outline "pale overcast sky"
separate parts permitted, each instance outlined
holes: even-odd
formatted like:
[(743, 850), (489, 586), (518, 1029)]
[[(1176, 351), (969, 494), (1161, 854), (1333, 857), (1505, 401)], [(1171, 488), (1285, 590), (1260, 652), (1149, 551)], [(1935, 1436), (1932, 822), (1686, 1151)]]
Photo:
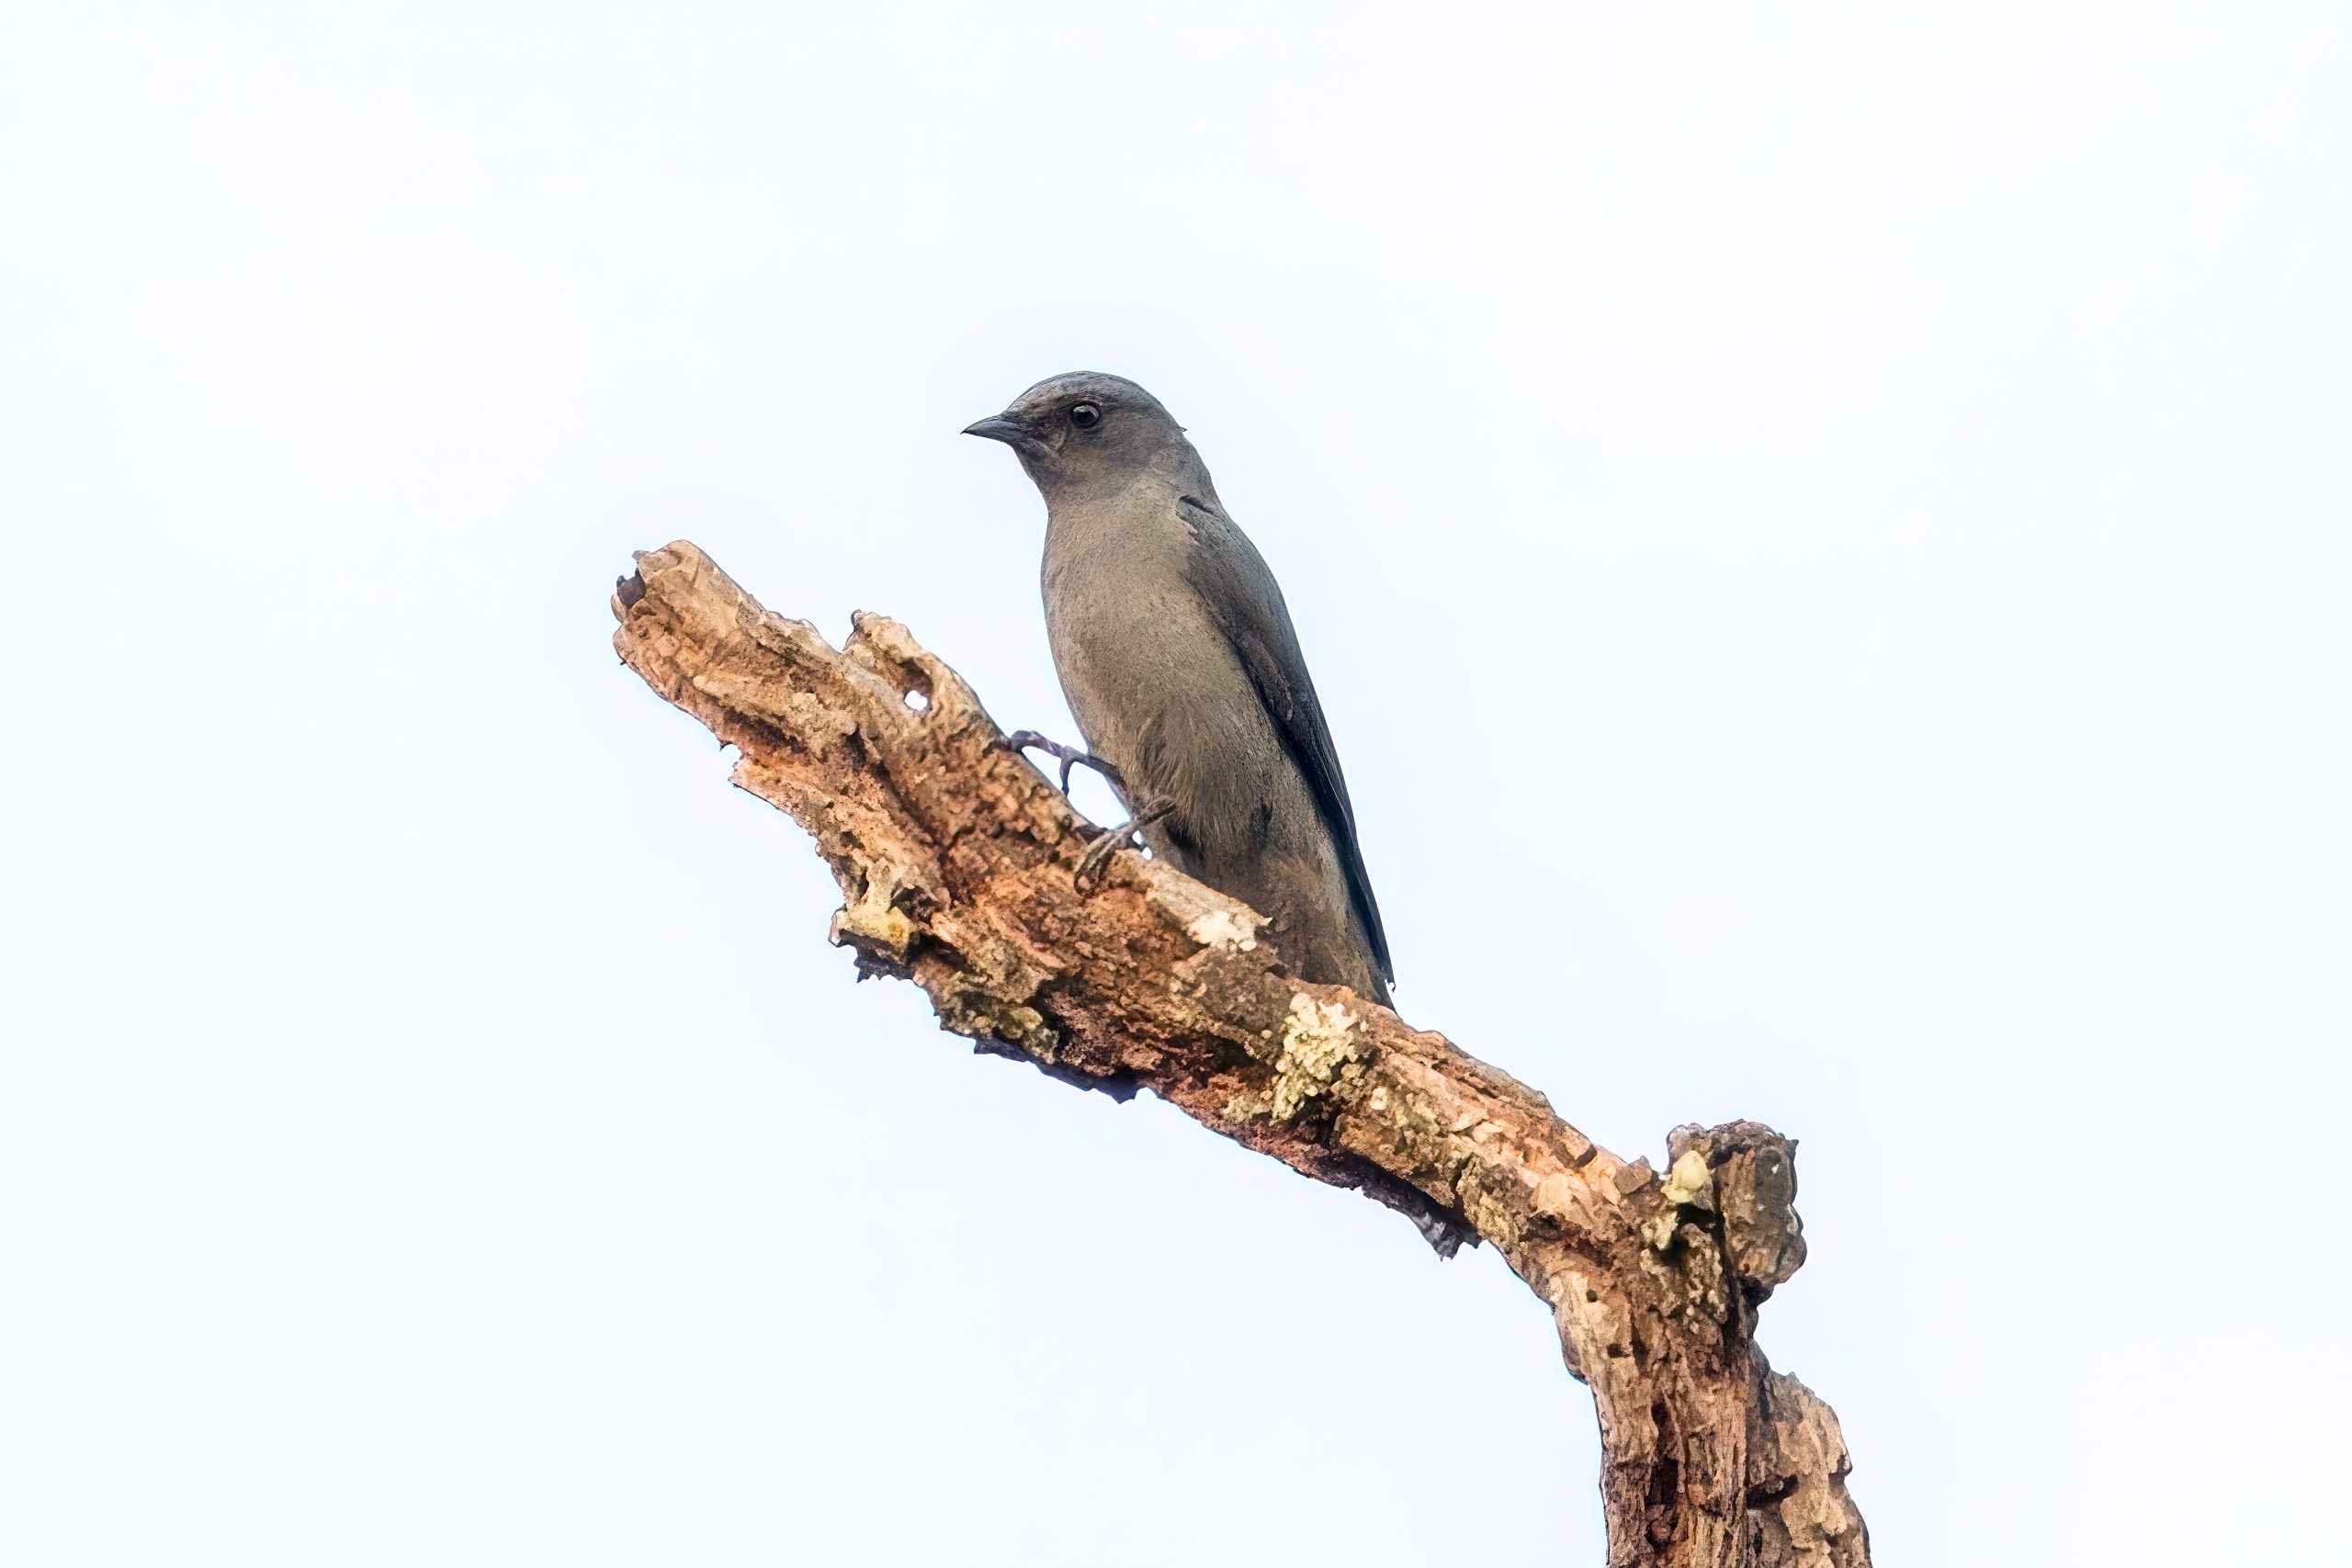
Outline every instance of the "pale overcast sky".
[(1045, 374), (1087, 367), (1141, 379), (1184, 421), (1286, 590), (1347, 766), (1409, 1018), (1510, 1068), (1612, 1148), (1657, 1156), (1673, 1123), (1757, 1116), (1798, 1137), (1812, 1262), (1765, 1310), (1762, 1342), (1839, 1411), (1885, 1563), (2315, 1562), (2341, 1551), (2347, 1377), (2342, 1178), (2352, 938), (2352, 11), (2335, 4), (1671, 6), (18, 5), (0, 27), (0, 494), (13, 570), (0, 723), (6, 1032), (0, 1091), (0, 1560), (31, 1565), (1597, 1563), (1596, 1436), (1543, 1310), (1487, 1250), (1441, 1263), (1397, 1217), (1227, 1145), (1159, 1104), (1077, 1094), (941, 1033), (910, 987), (865, 985), (822, 937), (837, 894), (799, 831), (727, 784), (717, 748), (615, 662), (605, 596), (633, 549), (692, 536), (770, 605), (840, 637), (854, 606), (890, 612), (970, 677), (1001, 722), (1069, 731), (1035, 602), (1041, 505), (1006, 451), (956, 433)]

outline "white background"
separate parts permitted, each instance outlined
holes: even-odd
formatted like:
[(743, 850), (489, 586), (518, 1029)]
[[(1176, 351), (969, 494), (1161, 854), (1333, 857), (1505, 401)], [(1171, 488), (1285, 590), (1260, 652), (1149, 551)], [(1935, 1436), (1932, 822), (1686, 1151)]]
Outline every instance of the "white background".
[(854, 606), (888, 611), (969, 675), (1001, 722), (1067, 730), (1035, 604), (1041, 505), (1004, 449), (955, 434), (1045, 374), (1087, 367), (1136, 376), (1183, 419), (1285, 587), (1346, 761), (1410, 1017), (1544, 1088), (1587, 1133), (1654, 1157), (1673, 1122), (1757, 1116), (1798, 1137), (1812, 1263), (1765, 1311), (1764, 1343), (1840, 1411), (1883, 1562), (2315, 1562), (2342, 1549), (2348, 884), (2352, 15), (2340, 6), (1608, 6), (14, 5), (0, 33), (0, 515), (6, 528), (5, 1057), (0, 1064), (0, 1558), (17, 1564), (1598, 1562), (1593, 1422), (1540, 1308), (1486, 1250), (1442, 1264), (1397, 1217), (1227, 1145), (1158, 1104), (1076, 1094), (939, 1033), (910, 987), (864, 986), (821, 936), (837, 895), (797, 829), (724, 783), (724, 758), (613, 660), (605, 597), (632, 549), (690, 536), (771, 605), (841, 636)]

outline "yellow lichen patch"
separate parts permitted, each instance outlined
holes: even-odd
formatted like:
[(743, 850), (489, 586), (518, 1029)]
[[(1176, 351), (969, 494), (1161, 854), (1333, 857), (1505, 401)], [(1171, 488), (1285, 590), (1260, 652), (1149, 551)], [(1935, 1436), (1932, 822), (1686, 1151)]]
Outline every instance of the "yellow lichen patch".
[[(1372, 1158), (1385, 1168), (1436, 1195), (1451, 1182), (1466, 1154), (1449, 1138), (1425, 1095), (1377, 1074), (1366, 1077), (1352, 1097), (1339, 1124), (1341, 1145)], [(1361, 1063), (1344, 1066), (1340, 1076), (1351, 1079), (1366, 1070)], [(1441, 1201), (1453, 1201), (1452, 1196), (1441, 1196)]]
[(1264, 1094), (1250, 1090), (1243, 1090), (1228, 1098), (1221, 1108), (1224, 1116), (1230, 1121), (1240, 1121), (1267, 1115), (1272, 1111), (1272, 1103)]
[(1024, 1003), (1005, 1000), (972, 976), (959, 974), (933, 992), (941, 1021), (952, 1031), (968, 1037), (992, 1039), (1013, 1046), (1042, 1061), (1055, 1061), (1060, 1036), (1039, 1010)]
[(1279, 1121), (1289, 1121), (1306, 1103), (1325, 1092), (1334, 1083), (1361, 1073), (1361, 1048), (1353, 1031), (1358, 1020), (1340, 1004), (1322, 1002), (1304, 994), (1296, 994), (1284, 1022), (1281, 1051), (1271, 1092), (1272, 1116)]
[(879, 948), (899, 961), (904, 962), (915, 933), (914, 924), (893, 903), (895, 889), (888, 884), (869, 881), (859, 897), (835, 912), (829, 937), (836, 945), (852, 944), (869, 950)]
[(1475, 1163), (1465, 1165), (1454, 1177), (1453, 1190), (1459, 1208), (1480, 1237), (1508, 1253), (1525, 1237), (1527, 1212), (1522, 1199), (1507, 1182), (1495, 1180), (1484, 1168)]
[(1691, 1204), (1709, 1209), (1713, 1207), (1711, 1172), (1705, 1156), (1696, 1148), (1687, 1150), (1674, 1163), (1660, 1193), (1669, 1205)]

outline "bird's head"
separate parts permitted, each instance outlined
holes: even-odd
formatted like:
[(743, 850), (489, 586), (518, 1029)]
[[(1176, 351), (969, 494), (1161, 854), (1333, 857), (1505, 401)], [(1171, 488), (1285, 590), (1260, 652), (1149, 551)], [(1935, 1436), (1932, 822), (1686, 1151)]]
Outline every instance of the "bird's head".
[(1013, 448), (1033, 479), (1048, 494), (1062, 487), (1123, 479), (1171, 450), (1190, 451), (1182, 429), (1158, 400), (1137, 384), (1116, 376), (1094, 372), (1071, 372), (1051, 378), (1022, 392), (1003, 412), (967, 426), (965, 434), (1003, 442)]

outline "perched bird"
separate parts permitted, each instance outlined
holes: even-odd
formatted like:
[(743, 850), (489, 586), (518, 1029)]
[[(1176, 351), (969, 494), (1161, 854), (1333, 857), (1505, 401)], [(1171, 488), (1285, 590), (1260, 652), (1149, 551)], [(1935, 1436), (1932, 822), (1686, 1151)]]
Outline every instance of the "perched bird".
[(1295, 973), (1309, 980), (1343, 984), (1385, 1005), (1393, 971), (1337, 753), (1278, 585), (1254, 547), (1226, 513), (1201, 457), (1171, 415), (1139, 385), (1112, 375), (1078, 372), (1046, 379), (965, 433), (1012, 446), (1048, 507), (1042, 579), (1049, 642), (1061, 683), (1091, 755), (1080, 754), (1026, 731), (1012, 739), (1063, 757), (1102, 768), (1131, 816), (1091, 849), (1081, 877), (1137, 830), (1157, 857), (1250, 906), (1271, 921), (1265, 935)]

